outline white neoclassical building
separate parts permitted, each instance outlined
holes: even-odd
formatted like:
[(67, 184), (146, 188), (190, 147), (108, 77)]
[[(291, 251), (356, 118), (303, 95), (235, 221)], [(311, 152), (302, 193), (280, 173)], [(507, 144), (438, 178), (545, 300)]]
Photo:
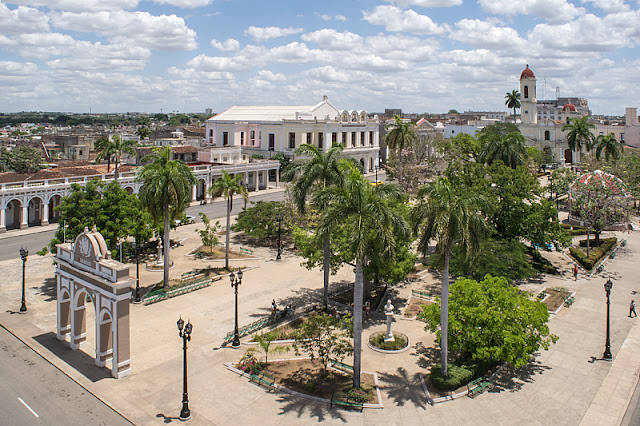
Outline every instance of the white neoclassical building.
[(376, 115), (372, 120), (364, 110), (340, 110), (331, 104), (325, 95), (321, 102), (315, 105), (299, 106), (234, 106), (208, 120), (206, 124), (206, 142), (209, 146), (222, 147), (232, 146), (241, 147), (244, 155), (259, 154), (268, 159), (272, 152), (279, 152), (291, 158), (295, 158), (295, 149), (304, 143), (313, 145), (322, 151), (330, 149), (333, 144), (342, 144), (344, 148), (343, 154), (360, 162), (366, 172), (372, 170), (378, 164), (380, 143), (379, 138), (379, 120)]
[[(59, 221), (60, 213), (53, 210), (60, 204), (61, 198), (70, 194), (72, 183), (83, 185), (96, 178), (108, 183), (114, 181), (114, 171), (107, 172), (107, 165), (86, 165), (71, 167), (61, 167), (53, 169), (45, 169), (32, 174), (0, 173), (0, 232), (45, 225)], [(198, 183), (192, 189), (192, 201), (209, 198), (208, 189), (222, 174), (222, 170), (232, 175), (243, 175), (243, 182), (250, 192), (268, 189), (270, 171), (275, 177), (275, 186), (279, 185), (278, 176), (279, 162), (274, 160), (257, 160), (242, 162), (238, 152), (233, 158), (238, 162), (230, 164), (193, 164), (188, 166), (193, 170)], [(137, 168), (124, 165), (120, 167), (118, 183), (131, 193), (138, 193), (142, 183), (136, 181)], [(224, 154), (213, 154), (208, 150), (207, 155), (219, 156)]]

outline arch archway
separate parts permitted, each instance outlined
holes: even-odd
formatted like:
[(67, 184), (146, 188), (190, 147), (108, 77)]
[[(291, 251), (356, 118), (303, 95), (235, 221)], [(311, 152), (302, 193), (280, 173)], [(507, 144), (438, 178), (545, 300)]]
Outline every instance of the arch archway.
[(61, 204), (61, 196), (56, 194), (51, 197), (48, 204), (49, 214), (49, 223), (56, 223), (58, 222), (60, 218), (62, 213), (58, 211), (55, 211), (55, 208)]
[(572, 149), (565, 149), (564, 153), (564, 157), (565, 163), (573, 164), (573, 154), (571, 150)]
[(205, 180), (203, 179), (199, 179), (197, 184), (196, 191), (196, 200), (204, 200), (205, 198)]
[(29, 227), (36, 226), (42, 226), (42, 214), (43, 202), (41, 198), (37, 197), (33, 197), (28, 203), (28, 215), (27, 222)]
[(550, 140), (550, 132), (549, 130), (545, 130), (544, 135), (544, 140), (546, 141)]
[(134, 191), (132, 187), (128, 186), (124, 187), (124, 188), (127, 192), (129, 195), (133, 194)]
[(7, 205), (6, 212), (6, 230), (20, 229), (21, 225), (21, 218), (22, 206), (20, 201), (16, 199), (10, 201)]

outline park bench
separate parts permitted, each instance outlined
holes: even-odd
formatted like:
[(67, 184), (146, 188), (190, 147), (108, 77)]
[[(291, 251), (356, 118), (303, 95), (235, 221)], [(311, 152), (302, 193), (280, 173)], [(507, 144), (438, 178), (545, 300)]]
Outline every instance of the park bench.
[(478, 395), (482, 393), (487, 388), (492, 384), (490, 382), (486, 381), (484, 377), (481, 377), (474, 380), (467, 385), (468, 392), (467, 394), (471, 399)]
[(330, 409), (335, 405), (344, 406), (342, 407), (349, 408), (355, 408), (360, 410), (361, 412), (363, 409), (364, 403), (361, 402), (349, 401), (347, 397), (347, 399), (341, 399), (335, 396), (335, 394), (332, 394), (332, 396), (330, 400)]
[(569, 307), (575, 302), (575, 298), (571, 296), (567, 296), (564, 301), (565, 305), (565, 306)]
[(262, 385), (270, 389), (275, 387), (275, 378), (267, 373), (263, 371), (258, 374), (259, 375), (253, 374), (250, 375), (250, 381), (251, 381), (258, 384), (258, 385)]
[(543, 299), (547, 296), (547, 293), (543, 291), (541, 292), (537, 295), (537, 299), (541, 301)]
[(333, 366), (337, 366), (339, 368), (353, 372), (354, 370), (353, 366), (346, 364), (336, 360), (332, 360), (331, 362)]
[(247, 248), (241, 247), (240, 248), (241, 253), (248, 254), (253, 254), (253, 250)]
[(418, 296), (426, 297), (430, 298), (434, 297), (431, 294), (425, 291), (416, 290), (412, 290), (412, 294)]
[(182, 274), (181, 273), (181, 278), (187, 278), (192, 277), (196, 275), (200, 274), (200, 271), (189, 271)]

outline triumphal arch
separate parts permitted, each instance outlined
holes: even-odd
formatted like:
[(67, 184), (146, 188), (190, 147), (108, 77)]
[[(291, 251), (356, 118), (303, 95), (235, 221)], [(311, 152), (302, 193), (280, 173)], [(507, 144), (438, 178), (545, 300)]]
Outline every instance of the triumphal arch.
[(131, 373), (129, 330), (129, 306), (131, 294), (131, 285), (135, 283), (135, 279), (129, 276), (129, 267), (112, 259), (103, 236), (94, 229), (90, 232), (86, 227), (84, 232), (77, 236), (74, 243), (58, 244), (55, 259), (57, 264), (56, 273), (57, 295), (57, 340), (65, 341), (68, 334), (70, 347), (75, 351), (86, 343), (86, 303), (92, 303), (95, 310), (95, 364), (103, 368), (110, 360), (112, 374), (116, 379)]

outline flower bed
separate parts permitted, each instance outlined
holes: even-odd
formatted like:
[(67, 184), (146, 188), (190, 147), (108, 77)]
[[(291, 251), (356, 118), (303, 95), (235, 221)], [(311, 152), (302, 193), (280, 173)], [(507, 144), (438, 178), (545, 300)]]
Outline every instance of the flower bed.
[(204, 276), (200, 277), (186, 280), (183, 282), (179, 282), (166, 288), (162, 287), (162, 282), (158, 283), (153, 289), (144, 296), (143, 301), (144, 305), (148, 305), (180, 295), (185, 294), (208, 286), (215, 280)]
[(617, 238), (615, 237), (600, 239), (600, 246), (596, 247), (590, 248), (589, 257), (586, 256), (586, 239), (584, 244), (585, 244), (583, 249), (581, 240), (580, 247), (570, 247), (570, 255), (583, 266), (587, 270), (591, 271), (596, 263), (601, 259), (614, 247), (617, 242)]

